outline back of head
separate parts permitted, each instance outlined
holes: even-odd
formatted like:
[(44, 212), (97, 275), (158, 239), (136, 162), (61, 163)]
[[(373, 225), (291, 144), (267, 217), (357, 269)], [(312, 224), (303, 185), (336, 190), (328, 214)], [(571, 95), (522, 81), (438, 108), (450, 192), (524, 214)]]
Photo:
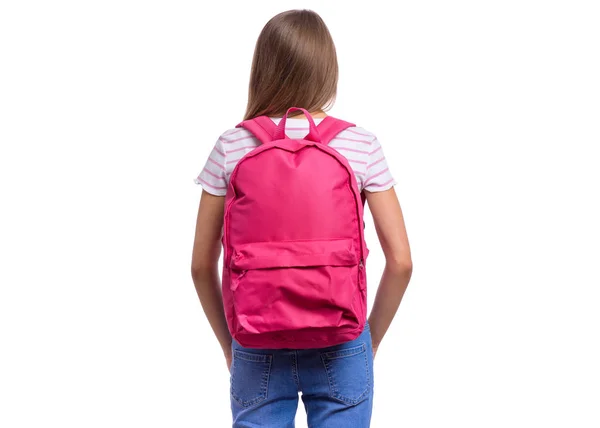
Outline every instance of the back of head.
[(310, 9), (284, 11), (270, 19), (261, 32), (256, 44), (251, 71), (247, 107), (244, 120), (263, 115), (274, 116), (282, 116), (290, 106), (302, 107), (309, 111), (330, 109), (336, 97), (338, 74), (337, 56), (334, 43), (327, 27), (319, 15)]

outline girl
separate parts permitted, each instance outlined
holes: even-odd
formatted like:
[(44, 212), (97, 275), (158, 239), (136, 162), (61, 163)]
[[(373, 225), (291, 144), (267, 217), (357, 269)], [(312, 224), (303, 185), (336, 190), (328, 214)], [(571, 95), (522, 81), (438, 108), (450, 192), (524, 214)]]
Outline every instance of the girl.
[[(230, 374), (233, 427), (263, 427), (282, 428), (293, 427), (300, 391), (310, 427), (369, 428), (373, 401), (373, 358), (399, 306), (412, 272), (410, 250), (401, 209), (393, 187), (396, 183), (390, 173), (380, 143), (374, 134), (361, 127), (351, 127), (339, 133), (329, 145), (346, 157), (353, 170), (360, 191), (365, 195), (386, 260), (386, 264), (371, 312), (360, 335), (355, 339), (332, 347), (311, 349), (253, 349), (242, 347), (231, 335), (225, 318), (218, 267), (220, 253), (224, 211), (224, 198), (232, 171), (242, 157), (260, 145), (260, 141), (246, 129), (234, 128), (225, 131), (218, 139), (203, 169), (194, 181), (203, 188), (198, 214), (192, 261), (192, 276), (200, 301), (211, 326), (222, 348)], [(301, 107), (308, 111), (318, 126), (335, 100), (338, 76), (338, 68), (335, 47), (327, 27), (317, 14), (309, 10), (292, 10), (276, 15), (266, 24), (257, 41), (251, 71), (248, 102), (244, 120), (267, 115), (276, 125), (291, 106)], [(308, 132), (308, 123), (302, 112), (291, 113), (285, 125), (287, 137), (302, 139)], [(270, 363), (262, 366), (256, 365), (257, 360)], [(367, 349), (361, 355), (357, 349)]]

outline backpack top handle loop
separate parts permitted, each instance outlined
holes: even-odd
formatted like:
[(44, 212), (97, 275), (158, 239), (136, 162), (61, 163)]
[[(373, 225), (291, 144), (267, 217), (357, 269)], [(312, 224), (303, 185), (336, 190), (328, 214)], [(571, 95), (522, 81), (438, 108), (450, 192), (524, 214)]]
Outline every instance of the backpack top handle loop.
[(302, 111), (308, 120), (309, 124), (309, 133), (303, 139), (319, 143), (321, 142), (320, 136), (316, 126), (312, 117), (306, 109), (298, 107), (290, 107), (280, 121), (274, 133), (273, 139), (276, 140), (288, 138), (285, 132), (285, 126), (288, 114), (294, 111)]

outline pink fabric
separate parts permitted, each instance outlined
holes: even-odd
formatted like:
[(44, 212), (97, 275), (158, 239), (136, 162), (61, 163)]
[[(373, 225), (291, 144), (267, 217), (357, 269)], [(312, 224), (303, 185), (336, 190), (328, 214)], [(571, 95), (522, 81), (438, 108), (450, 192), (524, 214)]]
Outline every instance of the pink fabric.
[[(317, 130), (319, 134), (320, 142), (325, 145), (329, 145), (332, 139), (333, 139), (342, 131), (348, 128), (355, 126), (354, 124), (335, 118), (331, 116), (326, 116), (317, 127)], [(336, 138), (341, 139), (340, 136)]]
[[(264, 144), (273, 140), (287, 138), (285, 134), (287, 114), (294, 109), (303, 111), (308, 119), (309, 125), (309, 132), (303, 139), (322, 143), (327, 146), (333, 138), (342, 131), (356, 125), (330, 116), (326, 116), (317, 127), (312, 117), (305, 109), (292, 107), (285, 114), (277, 126), (268, 116), (260, 116), (240, 123), (235, 127), (243, 127), (251, 132)], [(360, 140), (352, 140), (370, 145), (372, 142)], [(358, 135), (364, 135), (354, 131), (352, 132)], [(337, 137), (342, 140), (345, 138)], [(286, 128), (290, 130), (295, 128)]]
[(257, 138), (264, 144), (269, 142), (273, 140), (276, 126), (270, 118), (266, 116), (260, 116), (250, 120), (243, 121), (235, 127), (242, 127), (250, 131)]
[(363, 233), (363, 203), (352, 169), (344, 156), (321, 142), (322, 138), (328, 141), (351, 124), (331, 118), (326, 126), (317, 128), (306, 110), (302, 109), (309, 119), (311, 136), (318, 140), (293, 140), (285, 137), (269, 140), (270, 136), (282, 136), (280, 129), (285, 129), (285, 115), (276, 130), (261, 125), (255, 126), (246, 121), (239, 124), (247, 129), (260, 129), (263, 144), (245, 155), (238, 163), (232, 173), (225, 200), (224, 232), (223, 297), (228, 327), (233, 337), (243, 346), (262, 348), (310, 348), (330, 346), (354, 339), (363, 331), (366, 315), (366, 279), (365, 262), (368, 254)]
[(308, 111), (302, 108), (290, 107), (282, 118), (274, 132), (273, 139), (276, 140), (287, 138), (285, 134), (285, 126), (287, 119), (288, 114), (293, 111), (302, 111), (307, 118), (309, 123), (309, 132), (303, 139), (317, 142), (321, 141), (314, 121)]
[(327, 240), (293, 241), (257, 242), (239, 245), (232, 254), (230, 267), (234, 269), (243, 270), (285, 267), (318, 266), (352, 266), (358, 263), (353, 239), (329, 239)]

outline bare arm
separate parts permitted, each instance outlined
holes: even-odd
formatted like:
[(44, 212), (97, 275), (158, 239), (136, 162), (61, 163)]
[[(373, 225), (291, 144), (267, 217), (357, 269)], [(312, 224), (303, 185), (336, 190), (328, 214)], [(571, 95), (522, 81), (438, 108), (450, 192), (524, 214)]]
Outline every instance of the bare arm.
[(192, 259), (191, 272), (196, 291), (208, 320), (222, 348), (228, 364), (231, 358), (231, 337), (226, 322), (221, 291), (221, 285), (218, 270), (218, 262), (221, 251), (221, 240), (223, 223), (224, 197), (212, 195), (203, 190), (198, 213)]
[(368, 205), (373, 217), (376, 231), (386, 259), (386, 264), (376, 295), (373, 307), (369, 316), (373, 345), (375, 352), (390, 325), (396, 313), (409, 282), (412, 272), (412, 262), (409, 244), (401, 208), (396, 195), (394, 188), (390, 189), (382, 192), (365, 192)]

